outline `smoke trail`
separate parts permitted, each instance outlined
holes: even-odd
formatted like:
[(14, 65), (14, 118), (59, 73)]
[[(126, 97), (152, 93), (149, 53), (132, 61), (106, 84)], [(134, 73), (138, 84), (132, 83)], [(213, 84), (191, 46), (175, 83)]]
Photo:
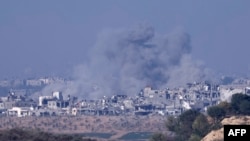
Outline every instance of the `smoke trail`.
[[(121, 94), (135, 95), (143, 88), (147, 85), (159, 88), (173, 87), (185, 84), (191, 81), (199, 81), (205, 77), (205, 68), (200, 64), (192, 60), (190, 53), (192, 49), (190, 43), (190, 36), (185, 32), (178, 30), (166, 35), (155, 34), (154, 27), (142, 24), (130, 29), (108, 30), (102, 32), (98, 37), (96, 44), (92, 47), (88, 53), (88, 62), (77, 67), (73, 73), (74, 81), (66, 86), (57, 86), (57, 88), (75, 95), (86, 98), (96, 98), (104, 95)], [(44, 89), (47, 91), (54, 87), (50, 86), (51, 88)]]

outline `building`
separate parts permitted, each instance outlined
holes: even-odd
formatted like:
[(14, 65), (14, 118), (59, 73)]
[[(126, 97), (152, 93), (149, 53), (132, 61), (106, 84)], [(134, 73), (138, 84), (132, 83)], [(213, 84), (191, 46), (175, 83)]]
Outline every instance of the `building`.
[(31, 109), (27, 107), (21, 107), (23, 108), (19, 107), (14, 107), (12, 108), (7, 110), (7, 115), (10, 116), (14, 116), (21, 117), (30, 116), (31, 114)]

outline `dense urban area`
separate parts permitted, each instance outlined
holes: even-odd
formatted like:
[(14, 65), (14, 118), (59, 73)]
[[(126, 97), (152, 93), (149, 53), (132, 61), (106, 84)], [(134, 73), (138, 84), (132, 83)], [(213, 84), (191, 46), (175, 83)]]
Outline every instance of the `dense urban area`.
[[(217, 83), (206, 81), (188, 83), (182, 87), (159, 89), (150, 86), (146, 86), (133, 95), (118, 94), (114, 95), (104, 95), (94, 99), (85, 98), (84, 94), (72, 95), (67, 92), (61, 91), (55, 87), (50, 87), (49, 91), (45, 89), (56, 84), (63, 84), (66, 88), (68, 84), (72, 84), (72, 80), (56, 77), (45, 77), (29, 79), (6, 79), (0, 81), (0, 119), (1, 123), (0, 128), (0, 139), (11, 140), (26, 138), (23, 134), (27, 134), (29, 138), (47, 140), (48, 135), (51, 140), (82, 140), (86, 136), (85, 140), (130, 140), (145, 141), (150, 138), (153, 141), (163, 141), (167, 138), (171, 141), (177, 139), (181, 141), (187, 138), (191, 141), (193, 139), (197, 141), (204, 137), (204, 141), (209, 140), (215, 135), (204, 136), (210, 131), (221, 127), (220, 121), (226, 116), (238, 115), (236, 111), (248, 114), (249, 112), (248, 108), (249, 102), (238, 111), (237, 108), (237, 102), (239, 105), (239, 99), (248, 99), (250, 96), (250, 79), (246, 78), (238, 78), (225, 76)], [(246, 96), (238, 98), (234, 94), (242, 94)], [(230, 103), (234, 96), (234, 103), (230, 109)], [(202, 122), (202, 126), (198, 126), (198, 122)], [(208, 114), (208, 120), (203, 116)], [(215, 119), (209, 122), (209, 117)], [(200, 132), (195, 132), (197, 128)], [(230, 121), (234, 124), (235, 120)], [(48, 134), (47, 132), (55, 134)]]
[(0, 112), (1, 116), (15, 116), (19, 117), (30, 116), (51, 116), (70, 115), (74, 116), (81, 115), (97, 115), (99, 116), (104, 115), (108, 116), (131, 115), (140, 115), (138, 116), (153, 115), (165, 116), (172, 115), (179, 115), (189, 109), (194, 109), (199, 111), (205, 113), (208, 107), (211, 106), (216, 105), (222, 101), (228, 101), (233, 93), (239, 93), (250, 94), (250, 80), (241, 78), (234, 79), (229, 77), (224, 77), (222, 83), (218, 84), (211, 83), (206, 81), (189, 83), (185, 86), (172, 89), (167, 88), (165, 89), (155, 89), (150, 86), (145, 86), (142, 90), (138, 90), (138, 95), (130, 96), (120, 94), (109, 96), (104, 96), (99, 99), (85, 99), (70, 95), (66, 95), (56, 89), (45, 95), (39, 95), (43, 88), (54, 83), (70, 83), (70, 80), (56, 77), (52, 77), (50, 78), (41, 78), (22, 80), (18, 79), (14, 80), (4, 80), (0, 81), (1, 96), (0, 99)]

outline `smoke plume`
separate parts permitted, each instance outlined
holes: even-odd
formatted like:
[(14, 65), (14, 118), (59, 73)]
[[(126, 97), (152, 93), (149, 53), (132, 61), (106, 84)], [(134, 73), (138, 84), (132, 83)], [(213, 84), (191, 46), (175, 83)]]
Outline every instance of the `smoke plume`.
[(85, 63), (76, 67), (73, 74), (74, 81), (66, 85), (64, 84), (54, 84), (49, 86), (44, 89), (44, 92), (59, 90), (66, 94), (68, 93), (80, 97), (88, 99), (89, 98), (97, 98), (106, 95), (120, 94), (135, 95), (143, 88), (148, 85), (159, 89), (175, 87), (184, 85), (188, 82), (200, 81), (206, 77), (206, 68), (199, 62), (192, 60), (191, 53), (192, 50), (190, 40), (190, 36), (186, 33), (180, 30), (173, 31), (170, 34), (164, 35), (157, 34), (152, 26), (142, 24), (129, 29), (107, 30), (104, 31), (99, 34), (96, 44), (91, 48), (87, 55), (88, 61)]

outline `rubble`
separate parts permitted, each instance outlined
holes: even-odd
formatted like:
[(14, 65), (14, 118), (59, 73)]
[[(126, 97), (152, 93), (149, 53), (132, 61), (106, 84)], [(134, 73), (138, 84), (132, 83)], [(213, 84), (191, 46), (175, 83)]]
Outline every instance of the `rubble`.
[[(29, 97), (23, 90), (10, 90), (9, 94), (4, 97), (0, 97), (0, 116), (15, 116), (19, 117), (28, 116), (52, 116), (71, 115), (76, 116), (80, 115), (113, 116), (117, 116), (121, 115), (128, 116), (132, 115), (139, 116), (157, 115), (162, 116), (167, 116), (171, 115), (175, 116), (180, 115), (184, 110), (194, 109), (205, 113), (208, 107), (211, 106), (216, 105), (222, 101), (229, 100), (231, 95), (235, 93), (241, 93), (250, 94), (249, 81), (238, 80), (231, 84), (223, 85), (215, 84), (207, 82), (199, 82), (189, 83), (185, 86), (171, 89), (167, 88), (163, 89), (155, 89), (149, 86), (147, 86), (132, 97), (124, 94), (118, 94), (110, 96), (103, 96), (102, 98), (89, 100), (83, 99), (68, 95), (65, 99), (62, 92), (56, 90), (47, 95), (39, 96), (37, 102)], [(29, 81), (27, 82), (36, 82), (36, 84), (50, 84), (53, 79), (45, 78), (47, 79), (41, 79)], [(63, 79), (56, 79), (62, 83), (64, 82)], [(7, 84), (6, 79), (3, 84)]]

